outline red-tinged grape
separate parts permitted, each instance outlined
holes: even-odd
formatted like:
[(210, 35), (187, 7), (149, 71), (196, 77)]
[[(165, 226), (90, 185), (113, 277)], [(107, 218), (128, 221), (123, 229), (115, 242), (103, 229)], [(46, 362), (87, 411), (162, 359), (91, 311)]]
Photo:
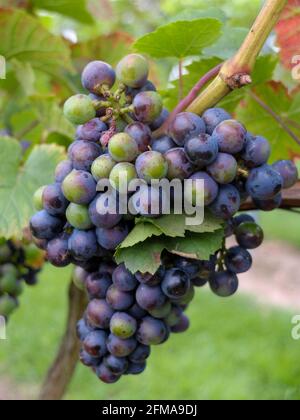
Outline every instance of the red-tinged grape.
[(58, 237), (52, 240), (48, 243), (47, 250), (47, 260), (53, 265), (57, 267), (64, 267), (68, 266), (71, 262), (71, 257), (68, 246), (68, 238), (63, 235), (60, 237)]
[(87, 320), (90, 325), (95, 328), (108, 329), (110, 324), (110, 320), (114, 313), (114, 311), (105, 300), (92, 299), (88, 305), (86, 314)]
[(141, 284), (138, 288), (136, 292), (136, 300), (140, 307), (148, 311), (154, 310), (161, 307), (166, 301), (166, 297), (163, 292), (160, 286), (158, 286), (152, 287), (147, 285)]
[(107, 303), (115, 310), (118, 311), (125, 311), (127, 310), (133, 305), (134, 301), (134, 295), (131, 293), (127, 292), (123, 292), (118, 289), (113, 285), (108, 289), (106, 296)]
[(188, 317), (184, 314), (182, 314), (179, 321), (175, 326), (171, 327), (171, 332), (174, 333), (182, 333), (186, 332), (189, 328), (190, 326), (190, 322)]
[(225, 260), (225, 264), (228, 270), (234, 273), (239, 274), (249, 271), (252, 265), (252, 257), (250, 253), (246, 250), (244, 248), (240, 247), (237, 247), (239, 246), (228, 249), (226, 255)]
[(107, 352), (107, 348), (106, 343), (107, 339), (107, 335), (104, 331), (96, 330), (97, 331), (93, 331), (88, 334), (83, 342), (83, 347), (84, 349), (90, 356), (99, 358), (104, 357)]
[(159, 180), (165, 178), (168, 172), (168, 164), (167, 162), (161, 153), (153, 151), (148, 151), (143, 153), (137, 158), (136, 163), (136, 170), (139, 178), (144, 180), (150, 184), (152, 180)]
[(179, 113), (171, 123), (169, 127), (169, 134), (170, 136), (178, 146), (184, 146), (189, 139), (205, 133), (206, 129), (205, 124), (202, 118), (195, 114), (187, 112)]
[(135, 290), (138, 284), (138, 282), (134, 275), (128, 270), (126, 268), (124, 264), (120, 264), (115, 270), (113, 273), (112, 279), (114, 284), (118, 289), (119, 290), (123, 292), (129, 292)]
[(138, 344), (136, 339), (135, 338), (123, 339), (117, 337), (112, 334), (110, 334), (107, 341), (107, 346), (108, 350), (113, 356), (118, 357), (126, 357), (130, 355), (136, 348)]
[(56, 183), (46, 187), (43, 191), (42, 199), (44, 208), (50, 215), (55, 216), (61, 216), (65, 214), (66, 209), (68, 205), (68, 202), (64, 196), (61, 188), (61, 184)]
[(112, 372), (107, 366), (102, 363), (96, 370), (96, 374), (101, 381), (107, 384), (113, 384), (120, 380), (120, 375), (117, 375)]
[(108, 148), (110, 155), (114, 161), (119, 162), (133, 162), (136, 158), (138, 156), (139, 152), (138, 146), (135, 140), (129, 134), (125, 133), (118, 133), (111, 138), (109, 142)]
[(133, 317), (129, 315), (125, 312), (116, 312), (111, 319), (110, 324), (110, 330), (113, 335), (122, 339), (127, 339), (131, 337), (135, 334), (137, 327), (137, 322)]
[(146, 345), (158, 345), (164, 343), (168, 334), (168, 329), (166, 325), (163, 321), (148, 316), (143, 319), (140, 324), (137, 333), (137, 339), (139, 343)]
[(53, 239), (61, 232), (63, 228), (65, 223), (62, 219), (52, 216), (44, 210), (42, 210), (34, 215), (31, 219), (30, 224), (30, 228), (33, 235), (38, 239), (45, 239), (49, 240)]
[(189, 139), (185, 143), (185, 151), (189, 160), (195, 165), (199, 168), (202, 168), (213, 163), (216, 159), (218, 155), (219, 150), (218, 143), (215, 137), (203, 133)]
[(183, 148), (174, 148), (165, 153), (164, 157), (167, 162), (168, 166), (168, 171), (167, 176), (169, 180), (176, 179), (184, 180), (190, 177), (194, 171), (194, 167), (188, 159), (186, 154)]
[(235, 233), (238, 244), (242, 247), (246, 249), (255, 249), (259, 247), (263, 242), (264, 238), (264, 233), (261, 227), (255, 223), (251, 222), (245, 222), (241, 224), (236, 228)]
[(89, 142), (93, 142), (98, 143), (103, 133), (108, 130), (108, 126), (98, 118), (94, 118), (85, 124), (80, 126), (77, 131), (77, 134), (78, 140), (83, 140)]
[[(198, 172), (194, 174), (188, 179), (193, 182), (185, 185), (185, 199), (189, 202), (195, 206), (198, 205), (199, 201), (203, 195), (204, 199), (204, 205), (207, 206), (214, 202), (218, 195), (219, 189), (218, 185), (211, 176), (210, 176), (205, 172)], [(204, 181), (204, 190), (203, 187), (197, 181)]]
[(96, 143), (79, 140), (73, 143), (70, 147), (68, 153), (69, 157), (75, 170), (79, 170), (86, 171), (90, 171), (93, 163), (102, 153), (101, 147)]
[(222, 122), (231, 119), (231, 115), (221, 108), (213, 108), (206, 110), (202, 116), (203, 119), (206, 125), (206, 130), (208, 134), (212, 135), (212, 134), (217, 126)]
[(236, 159), (232, 155), (225, 153), (219, 153), (216, 159), (207, 169), (208, 173), (211, 175), (214, 180), (220, 184), (230, 184), (235, 179), (237, 175), (238, 165)]
[(238, 277), (233, 273), (229, 271), (221, 271), (223, 272), (218, 272), (213, 274), (210, 279), (210, 285), (211, 289), (217, 296), (222, 297), (229, 297), (233, 295), (237, 292), (239, 284)]
[(111, 276), (107, 273), (105, 274), (101, 274), (96, 272), (89, 275), (86, 280), (86, 288), (90, 299), (104, 299), (106, 298), (106, 294), (109, 288), (112, 284)]
[(64, 105), (64, 114), (67, 119), (74, 124), (84, 124), (96, 117), (96, 112), (91, 99), (87, 95), (78, 94), (68, 99)]
[(142, 55), (136, 54), (130, 54), (122, 59), (118, 64), (116, 70), (117, 77), (119, 81), (123, 83), (127, 86), (133, 88), (142, 88), (146, 83), (148, 78), (149, 72), (149, 65), (146, 59)]
[(163, 104), (161, 96), (156, 92), (141, 92), (135, 97), (133, 102), (134, 114), (138, 121), (146, 124), (150, 124), (158, 118), (161, 113), (163, 108)]
[(219, 145), (219, 148), (221, 152), (232, 154), (236, 154), (242, 151), (245, 147), (246, 139), (247, 132), (244, 126), (238, 122), (234, 120), (225, 120), (218, 125), (214, 131), (213, 134)]
[(102, 61), (91, 61), (84, 69), (82, 75), (82, 86), (86, 89), (91, 93), (95, 94), (99, 94), (101, 91), (101, 86), (106, 85), (109, 89), (114, 85), (116, 78), (115, 72), (112, 67), (108, 64)]
[(138, 122), (134, 122), (126, 127), (125, 131), (130, 137), (134, 139), (138, 147), (140, 154), (149, 150), (152, 138), (152, 134), (150, 128), (146, 125), (142, 123)]
[(80, 361), (83, 365), (88, 367), (95, 368), (101, 363), (101, 358), (96, 358), (89, 355), (86, 351), (82, 350), (81, 349), (80, 356)]
[(294, 162), (287, 160), (282, 160), (273, 164), (272, 167), (274, 170), (280, 174), (283, 180), (283, 188), (286, 189), (290, 188), (294, 186), (298, 180), (298, 170)]
[(65, 179), (62, 184), (62, 190), (67, 200), (73, 203), (78, 204), (89, 204), (93, 200), (96, 195), (96, 183), (90, 173), (83, 171), (73, 170)]

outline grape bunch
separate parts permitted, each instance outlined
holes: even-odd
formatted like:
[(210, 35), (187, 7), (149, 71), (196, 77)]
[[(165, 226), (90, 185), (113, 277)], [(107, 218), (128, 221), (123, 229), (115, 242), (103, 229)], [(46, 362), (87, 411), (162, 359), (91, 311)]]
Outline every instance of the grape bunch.
[[(86, 66), (82, 74), (82, 85), (89, 93), (72, 96), (64, 104), (64, 115), (77, 126), (75, 139), (68, 149), (68, 158), (57, 166), (54, 184), (41, 187), (33, 197), (38, 212), (33, 216), (30, 223), (31, 231), (39, 247), (46, 250), (47, 259), (56, 267), (64, 267), (72, 263), (76, 265), (76, 283), (85, 284), (90, 300), (86, 313), (78, 326), (78, 333), (83, 346), (81, 359), (84, 364), (91, 367), (104, 382), (113, 383), (124, 374), (138, 374), (144, 370), (151, 346), (164, 343), (172, 332), (183, 332), (188, 328), (189, 322), (184, 312), (194, 296), (195, 287), (202, 287), (208, 283), (214, 293), (223, 297), (232, 296), (238, 288), (238, 275), (249, 270), (253, 259), (248, 251), (262, 245), (263, 231), (249, 215), (236, 216), (243, 202), (251, 198), (259, 209), (267, 211), (280, 207), (282, 200), (282, 189), (292, 187), (298, 180), (298, 172), (292, 161), (282, 161), (268, 165), (271, 152), (269, 143), (264, 137), (251, 135), (241, 123), (233, 119), (225, 110), (218, 108), (209, 109), (201, 116), (188, 112), (181, 112), (169, 122), (169, 114), (149, 77), (149, 66), (143, 55), (131, 54), (120, 61), (115, 71), (109, 64), (95, 60)], [(184, 180), (191, 180), (182, 197), (195, 207), (200, 190), (198, 180), (204, 181), (204, 202), (206, 210), (224, 222), (224, 245), (207, 261), (198, 261), (165, 252), (161, 258), (161, 266), (156, 274), (130, 273), (124, 264), (117, 266), (114, 259), (115, 251), (135, 226), (136, 218), (144, 217), (157, 218), (164, 214), (166, 198), (161, 190), (156, 189), (151, 181), (178, 180), (184, 185)], [(136, 179), (144, 182), (136, 191), (124, 193), (121, 188), (125, 178), (128, 184)], [(126, 211), (110, 211), (109, 203), (125, 203)], [(226, 249), (226, 237), (236, 237), (237, 246)], [(168, 126), (165, 135), (157, 138), (157, 131), (163, 124)], [(111, 190), (103, 192), (100, 187), (106, 180)]]
[(11, 241), (1, 241), (0, 246), (0, 316), (3, 316), (7, 319), (16, 309), (19, 305), (19, 298), (24, 289), (24, 284), (31, 286), (35, 285), (37, 282), (37, 276), (44, 262), (44, 255), (32, 244), (24, 244)]

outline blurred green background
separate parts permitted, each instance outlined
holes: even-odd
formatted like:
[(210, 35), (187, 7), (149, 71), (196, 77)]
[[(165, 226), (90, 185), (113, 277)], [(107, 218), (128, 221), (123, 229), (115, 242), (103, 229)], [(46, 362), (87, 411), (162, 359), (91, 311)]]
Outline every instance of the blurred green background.
[[(181, 336), (173, 336), (169, 342), (154, 349), (144, 376), (124, 378), (114, 386), (104, 386), (86, 367), (78, 366), (75, 376), (66, 395), (67, 399), (236, 399), (258, 400), (263, 399), (300, 399), (300, 374), (299, 355), (300, 343), (291, 339), (291, 319), (295, 311), (278, 309), (267, 305), (258, 304), (254, 298), (239, 294), (229, 300), (220, 300), (205, 289), (199, 291), (189, 310), (191, 329)], [(183, 16), (211, 8), (211, 14), (218, 13), (229, 27), (249, 28), (261, 5), (261, 0), (175, 0), (88, 0), (93, 22), (78, 7), (80, 0), (74, 0), (74, 7), (67, 12), (62, 8), (60, 13), (49, 11), (49, 1), (47, 10), (37, 8), (35, 12), (40, 22), (53, 34), (62, 35), (70, 41), (73, 61), (76, 68), (81, 68), (83, 61), (95, 51), (95, 55), (101, 52), (101, 58), (114, 64), (128, 49), (132, 39), (153, 30), (159, 25)], [(70, 269), (60, 270), (47, 266), (41, 275), (39, 287), (28, 288), (23, 296), (20, 308), (11, 319), (7, 330), (8, 340), (0, 342), (0, 397), (35, 398), (39, 388), (55, 353), (64, 328), (67, 308), (67, 292), (70, 276)], [(35, 111), (29, 107), (17, 90), (15, 77), (9, 73), (4, 89), (0, 91), (0, 108), (2, 112), (1, 126), (8, 121), (13, 133), (22, 131), (34, 117)], [(280, 240), (295, 247), (300, 250), (300, 215), (282, 211), (260, 216), (268, 240)], [(68, 76), (66, 84), (56, 84), (38, 71), (36, 87), (38, 94), (54, 92), (59, 103), (80, 85), (77, 77)], [(152, 77), (162, 89), (166, 88), (175, 60), (168, 59), (153, 66)], [(68, 144), (60, 133), (48, 131), (44, 137), (43, 126), (44, 121), (26, 134), (26, 138), (34, 142), (47, 141)], [(7, 6), (7, 0), (0, 0), (0, 6)], [(21, 7), (19, 1), (11, 1), (13, 5)], [(34, 4), (42, 4), (43, 0), (34, 0)], [(108, 36), (115, 41), (110, 44)]]

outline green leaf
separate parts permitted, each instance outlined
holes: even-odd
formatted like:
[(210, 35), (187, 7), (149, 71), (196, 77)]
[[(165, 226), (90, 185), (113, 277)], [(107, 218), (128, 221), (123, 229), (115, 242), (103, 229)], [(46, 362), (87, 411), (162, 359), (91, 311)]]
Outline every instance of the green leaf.
[(228, 26), (224, 29), (223, 34), (219, 40), (212, 46), (206, 48), (203, 52), (206, 56), (214, 56), (224, 60), (226, 60), (234, 56), (234, 55), (240, 47), (242, 42), (245, 38), (249, 31), (248, 29), (244, 28), (235, 28)]
[(75, 133), (75, 128), (65, 117), (62, 110), (55, 101), (55, 99), (51, 97), (35, 96), (30, 98), (35, 108), (38, 119), (43, 126), (44, 129), (48, 131), (48, 135), (55, 133), (63, 136), (69, 139), (73, 140)]
[(41, 186), (53, 182), (54, 170), (59, 161), (63, 159), (64, 155), (63, 149), (54, 145), (50, 145), (36, 146), (30, 154), (26, 162), (22, 165), (22, 151), (21, 147), (17, 141), (10, 138), (0, 137), (0, 157), (1, 161), (0, 172), (0, 236), (8, 239), (14, 237), (21, 238), (23, 234), (23, 229), (28, 226), (29, 220), (34, 212), (32, 196), (36, 190)]
[(85, 24), (94, 23), (94, 21), (90, 13), (88, 12), (87, 7), (86, 0), (33, 0), (33, 4), (34, 8), (45, 10), (58, 13), (66, 16)]
[(24, 91), (27, 96), (33, 95), (35, 92), (35, 74), (31, 65), (27, 62), (22, 62), (16, 59), (12, 59), (14, 60), (11, 60), (11, 64), (14, 71), (16, 77), (18, 81), (22, 87)]
[(219, 230), (212, 233), (187, 233), (186, 237), (182, 238), (172, 238), (164, 236), (160, 236), (159, 238), (151, 238), (145, 241), (142, 246), (140, 244), (127, 248), (119, 248), (115, 255), (116, 260), (118, 264), (125, 263), (126, 267), (133, 273), (139, 272), (154, 274), (158, 269), (161, 263), (161, 252), (166, 249), (170, 252), (183, 254), (191, 258), (206, 260), (219, 249), (221, 248), (224, 235), (224, 230)]
[(179, 60), (189, 56), (198, 55), (201, 53), (202, 49), (210, 45), (218, 39), (221, 33), (221, 23), (218, 19), (202, 18), (195, 20), (191, 20), (179, 21), (159, 27), (156, 31), (148, 34), (140, 38), (135, 42), (134, 49), (139, 52), (147, 54), (155, 58), (177, 57)]
[(153, 236), (158, 236), (162, 235), (162, 234), (161, 230), (154, 225), (149, 223), (138, 223), (125, 239), (120, 246), (120, 248), (126, 248), (131, 247), (137, 244), (145, 241)]
[(47, 73), (55, 75), (60, 73), (62, 69), (72, 70), (72, 65), (70, 59), (70, 51), (66, 44), (62, 39), (51, 34), (43, 27), (37, 19), (27, 14), (23, 11), (15, 9), (2, 9), (0, 15), (0, 55), (3, 55), (8, 62), (16, 58), (19, 62), (28, 63), (35, 69), (41, 70)]
[[(289, 158), (294, 155), (300, 155), (300, 147), (281, 125), (277, 122), (273, 116), (259, 105), (251, 96), (247, 96), (244, 102), (243, 106), (239, 107), (237, 113), (238, 117), (246, 126), (249, 131), (256, 135), (260, 135), (264, 136), (270, 141), (272, 148), (272, 152), (271, 161), (279, 159)], [(299, 127), (300, 115), (300, 94), (295, 95), (292, 101), (283, 85), (272, 82), (272, 84), (260, 86), (256, 91), (256, 95), (283, 120), (300, 139), (300, 131)]]
[(170, 22), (173, 22), (185, 20), (193, 20), (201, 18), (212, 18), (217, 19), (222, 22), (224, 23), (227, 21), (227, 17), (223, 10), (214, 7), (210, 7), (204, 10), (194, 9), (189, 9), (185, 10), (174, 16), (170, 17)]

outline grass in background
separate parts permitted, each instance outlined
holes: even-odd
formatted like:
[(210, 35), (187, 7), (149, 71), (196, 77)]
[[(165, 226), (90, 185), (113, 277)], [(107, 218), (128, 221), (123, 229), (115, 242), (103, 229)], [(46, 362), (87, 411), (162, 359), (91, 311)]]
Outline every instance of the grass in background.
[[(103, 385), (87, 368), (79, 366), (66, 398), (71, 399), (98, 399), (102, 400), (117, 399), (300, 399), (300, 376), (299, 353), (300, 343), (291, 340), (291, 314), (257, 306), (239, 295), (229, 300), (222, 300), (203, 290), (198, 292), (189, 312), (192, 322), (190, 331), (180, 336), (173, 336), (168, 343), (154, 349), (149, 361), (148, 370), (141, 376), (124, 378), (117, 384), (110, 386)], [(8, 341), (0, 341), (0, 374), (12, 378), (18, 384), (36, 385), (40, 384), (54, 355), (65, 324), (66, 296), (70, 270), (58, 270), (48, 266), (41, 277), (40, 286), (27, 290), (22, 298), (21, 307), (12, 318), (8, 330)]]
[(267, 239), (277, 239), (288, 242), (293, 245), (300, 248), (300, 215), (289, 211), (282, 210), (278, 210), (273, 212), (267, 213), (260, 212), (260, 220), (264, 229)]

